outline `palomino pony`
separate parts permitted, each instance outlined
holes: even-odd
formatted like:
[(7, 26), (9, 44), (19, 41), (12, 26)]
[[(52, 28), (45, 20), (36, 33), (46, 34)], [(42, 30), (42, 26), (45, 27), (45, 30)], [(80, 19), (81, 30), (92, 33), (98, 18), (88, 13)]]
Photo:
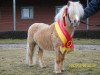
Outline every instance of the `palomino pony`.
[(78, 2), (73, 2), (69, 1), (68, 4), (61, 8), (61, 9), (57, 15), (55, 17), (55, 21), (54, 23), (50, 25), (42, 23), (35, 23), (30, 26), (28, 30), (27, 45), (27, 52), (26, 56), (27, 62), (30, 66), (35, 64), (35, 59), (33, 59), (33, 55), (35, 50), (37, 49), (38, 51), (38, 58), (40, 67), (45, 67), (45, 65), (43, 59), (43, 51), (46, 50), (51, 51), (49, 50), (54, 50), (56, 55), (55, 63), (54, 68), (54, 72), (57, 73), (61, 73), (64, 69), (64, 65), (63, 65), (65, 53), (69, 53), (69, 52), (73, 51), (74, 47), (72, 43), (72, 38), (75, 28), (78, 24), (80, 20), (80, 18), (84, 15), (84, 11), (82, 5)]

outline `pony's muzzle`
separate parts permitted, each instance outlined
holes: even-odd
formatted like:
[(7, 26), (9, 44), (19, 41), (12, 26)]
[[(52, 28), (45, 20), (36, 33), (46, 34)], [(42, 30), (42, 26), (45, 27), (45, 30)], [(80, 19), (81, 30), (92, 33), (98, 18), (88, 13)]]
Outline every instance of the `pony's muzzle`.
[(74, 20), (74, 24), (75, 23), (78, 21)]
[(70, 24), (74, 27), (76, 27), (80, 24), (79, 21), (75, 20)]

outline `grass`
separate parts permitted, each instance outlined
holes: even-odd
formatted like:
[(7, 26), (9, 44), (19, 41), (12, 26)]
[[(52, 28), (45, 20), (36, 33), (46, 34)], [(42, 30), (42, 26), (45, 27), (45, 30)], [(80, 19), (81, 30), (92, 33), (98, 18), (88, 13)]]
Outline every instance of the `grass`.
[[(29, 67), (29, 66), (25, 64), (25, 49), (23, 48), (0, 48), (0, 75), (54, 75), (53, 72), (54, 59), (55, 55), (54, 51), (45, 51), (45, 63), (47, 64), (47, 68), (43, 68), (43, 69), (38, 66), (39, 65), (32, 66), (34, 67)], [(65, 72), (61, 75), (99, 75), (100, 73), (100, 52), (98, 49), (97, 51), (93, 50), (92, 51), (90, 50), (76, 50), (76, 51), (69, 53), (71, 54), (66, 54), (65, 61)], [(73, 65), (74, 64), (86, 64), (88, 66), (89, 64), (93, 64), (97, 65), (93, 67), (92, 66), (88, 67), (74, 67), (69, 65)]]
[[(15, 47), (0, 47), (0, 75), (54, 75), (53, 72), (53, 68), (55, 55), (54, 51), (46, 51), (45, 54), (45, 63), (47, 64), (47, 68), (45, 68), (41, 69), (38, 65), (32, 66), (34, 67), (29, 67), (29, 66), (25, 64), (25, 48)], [(100, 75), (100, 50), (75, 50), (75, 51), (68, 54), (66, 54), (65, 61), (65, 72), (61, 75)], [(89, 44), (96, 45), (100, 45), (100, 40), (98, 39), (74, 39), (74, 43), (77, 44), (83, 44), (87, 45)], [(22, 43), (26, 44), (26, 39), (0, 39), (0, 44), (18, 44)], [(84, 67), (83, 65), (85, 64), (86, 66)], [(95, 65), (93, 68), (93, 64)], [(78, 66), (76, 65), (77, 63), (78, 65)], [(91, 67), (88, 67), (89, 66)]]
[[(80, 45), (81, 44), (86, 45), (90, 44), (91, 45), (100, 45), (100, 39), (81, 39), (77, 38), (79, 39), (74, 39), (74, 43)], [(26, 43), (26, 39), (0, 39), (0, 44), (15, 44)]]
[(26, 39), (0, 39), (0, 44), (15, 44), (26, 43)]
[(74, 43), (80, 45), (80, 44), (85, 45), (100, 45), (100, 39), (82, 39), (76, 38), (78, 39), (74, 39)]

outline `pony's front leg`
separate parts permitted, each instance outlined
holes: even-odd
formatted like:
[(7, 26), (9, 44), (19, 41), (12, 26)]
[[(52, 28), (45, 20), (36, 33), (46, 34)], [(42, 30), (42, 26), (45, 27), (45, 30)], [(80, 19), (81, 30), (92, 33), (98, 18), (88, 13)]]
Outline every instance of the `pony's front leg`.
[(54, 69), (55, 69), (55, 73), (62, 73), (62, 72), (64, 69), (63, 65), (65, 64), (63, 64), (64, 60), (64, 55), (66, 54), (62, 54), (60, 51), (56, 51), (56, 59)]

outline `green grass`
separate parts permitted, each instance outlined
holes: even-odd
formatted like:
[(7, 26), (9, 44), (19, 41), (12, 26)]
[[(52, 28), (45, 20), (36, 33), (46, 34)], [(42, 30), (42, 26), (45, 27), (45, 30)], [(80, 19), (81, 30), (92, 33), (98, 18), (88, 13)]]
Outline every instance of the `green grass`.
[[(45, 51), (45, 55), (44, 55), (46, 66), (47, 64), (47, 68), (43, 68), (43, 69), (38, 66), (39, 65), (32, 66), (34, 67), (29, 67), (29, 66), (25, 64), (25, 49), (23, 48), (2, 48), (1, 46), (0, 51), (0, 75), (53, 75), (53, 71), (54, 61), (55, 55), (54, 51)], [(68, 54), (66, 54), (65, 61), (65, 72), (61, 75), (100, 75), (100, 51), (98, 50), (94, 51), (96, 50), (79, 50), (81, 51), (77, 50)], [(69, 66), (73, 64), (96, 64), (96, 66), (94, 67), (71, 67)]]
[(0, 44), (15, 44), (26, 43), (26, 39), (0, 39)]
[(81, 39), (77, 38), (79, 39), (74, 39), (74, 43), (80, 45), (80, 44), (87, 45), (100, 45), (100, 39)]
[[(46, 51), (45, 54), (45, 63), (47, 64), (47, 68), (45, 68), (41, 69), (38, 65), (32, 66), (34, 67), (29, 67), (29, 66), (25, 64), (25, 48), (14, 48), (8, 47), (10, 48), (5, 47), (4, 49), (4, 47), (0, 47), (0, 75), (53, 75), (53, 69), (55, 54), (53, 51)], [(63, 75), (99, 75), (100, 73), (100, 51), (98, 50), (76, 50), (76, 51), (69, 53), (71, 54), (66, 54), (65, 61), (65, 73), (64, 71)], [(94, 45), (100, 45), (100, 39), (74, 39), (74, 43), (77, 44), (82, 44), (89, 45), (87, 44)], [(22, 43), (26, 44), (26, 39), (0, 39), (0, 44), (18, 44)], [(75, 67), (71, 66), (73, 67), (69, 66), (74, 64), (78, 64), (80, 65), (85, 64), (89, 65), (90, 64), (94, 64), (97, 66), (93, 67)]]
[[(100, 45), (100, 39), (74, 39), (74, 43), (80, 45), (81, 44), (86, 45), (90, 44), (91, 45)], [(0, 44), (13, 44), (26, 43), (27, 40), (25, 39), (0, 39)]]

